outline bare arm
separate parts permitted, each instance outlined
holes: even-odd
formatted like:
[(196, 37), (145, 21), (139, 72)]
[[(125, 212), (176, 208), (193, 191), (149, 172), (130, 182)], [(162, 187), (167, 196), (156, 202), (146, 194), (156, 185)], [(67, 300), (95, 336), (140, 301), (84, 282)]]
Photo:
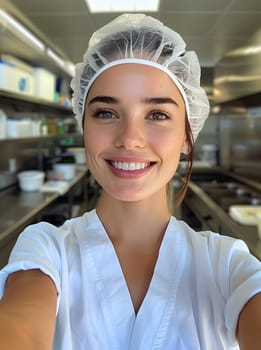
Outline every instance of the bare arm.
[(252, 298), (244, 307), (240, 314), (238, 323), (237, 332), (237, 336), (239, 344), (241, 350), (261, 350), (261, 292)]
[(0, 302), (0, 348), (7, 350), (19, 349), (22, 350), (51, 350), (55, 324), (55, 316), (57, 297), (56, 287), (50, 278), (39, 270), (29, 270), (27, 271), (19, 271), (14, 273), (9, 276), (4, 296)]

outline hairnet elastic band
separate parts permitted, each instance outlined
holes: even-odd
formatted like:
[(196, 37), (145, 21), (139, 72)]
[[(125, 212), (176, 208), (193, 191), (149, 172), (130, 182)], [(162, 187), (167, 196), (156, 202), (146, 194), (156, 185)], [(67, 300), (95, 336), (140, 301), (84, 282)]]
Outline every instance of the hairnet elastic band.
[(189, 120), (190, 115), (189, 104), (184, 90), (177, 77), (167, 68), (156, 62), (143, 59), (133, 58), (124, 58), (122, 59), (116, 60), (109, 63), (105, 65), (100, 69), (96, 72), (90, 80), (84, 94), (83, 99), (83, 106), (81, 118), (83, 115), (85, 108), (84, 108), (87, 96), (90, 89), (95, 80), (105, 71), (110, 68), (118, 65), (130, 63), (141, 64), (154, 67), (159, 69), (164, 72), (170, 77), (177, 87), (183, 98), (188, 118)]

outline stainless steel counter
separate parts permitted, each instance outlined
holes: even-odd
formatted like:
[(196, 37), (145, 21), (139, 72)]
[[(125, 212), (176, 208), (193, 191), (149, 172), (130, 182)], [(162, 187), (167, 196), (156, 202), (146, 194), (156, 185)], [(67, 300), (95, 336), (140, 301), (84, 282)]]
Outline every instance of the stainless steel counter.
[[(19, 234), (25, 226), (39, 219), (41, 213), (58, 198), (61, 196), (58, 192), (25, 192), (21, 191), (16, 187), (1, 194), (0, 201), (0, 268), (6, 260), (7, 255), (8, 256), (11, 249)], [(68, 188), (66, 192), (67, 194), (86, 177), (87, 170), (86, 167), (78, 167), (77, 170), (76, 175), (73, 180), (68, 183)]]
[(236, 238), (241, 239), (247, 244), (252, 254), (256, 256), (261, 261), (261, 241), (258, 237), (257, 227), (248, 225), (242, 225), (233, 220), (223, 209), (219, 206), (196, 184), (191, 180), (187, 194), (185, 198), (184, 203), (202, 223), (202, 229), (209, 229), (215, 232), (219, 233)]

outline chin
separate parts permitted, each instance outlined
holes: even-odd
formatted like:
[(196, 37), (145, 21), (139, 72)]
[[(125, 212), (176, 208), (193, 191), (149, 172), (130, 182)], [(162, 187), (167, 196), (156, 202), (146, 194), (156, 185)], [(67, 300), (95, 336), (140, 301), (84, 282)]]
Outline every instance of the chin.
[(136, 202), (144, 200), (149, 196), (139, 194), (127, 193), (106, 193), (115, 200), (122, 202)]
[(165, 195), (166, 193), (166, 188), (165, 186), (157, 190), (152, 188), (148, 189), (143, 188), (138, 190), (139, 189), (130, 188), (126, 189), (120, 188), (122, 189), (113, 190), (111, 189), (107, 191), (104, 188), (104, 192), (108, 194), (107, 195), (115, 200), (117, 200), (123, 202), (138, 202), (150, 200), (151, 202), (152, 197), (155, 197), (155, 200), (160, 200), (163, 198), (162, 194)]

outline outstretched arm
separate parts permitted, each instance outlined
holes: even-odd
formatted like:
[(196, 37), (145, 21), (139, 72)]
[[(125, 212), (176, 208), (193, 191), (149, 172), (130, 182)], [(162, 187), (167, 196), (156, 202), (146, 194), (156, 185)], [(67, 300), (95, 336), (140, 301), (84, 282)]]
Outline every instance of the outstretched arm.
[(57, 294), (55, 286), (51, 279), (39, 270), (30, 270), (26, 271), (19, 271), (14, 273), (9, 276), (6, 287), (4, 296), (0, 302), (0, 348), (7, 350), (19, 349), (22, 350), (51, 350), (52, 346), (55, 323), (55, 314), (56, 310)]
[(239, 344), (241, 350), (261, 350), (261, 292), (249, 300), (249, 302), (245, 305), (240, 314), (238, 323), (237, 332), (237, 337)]

